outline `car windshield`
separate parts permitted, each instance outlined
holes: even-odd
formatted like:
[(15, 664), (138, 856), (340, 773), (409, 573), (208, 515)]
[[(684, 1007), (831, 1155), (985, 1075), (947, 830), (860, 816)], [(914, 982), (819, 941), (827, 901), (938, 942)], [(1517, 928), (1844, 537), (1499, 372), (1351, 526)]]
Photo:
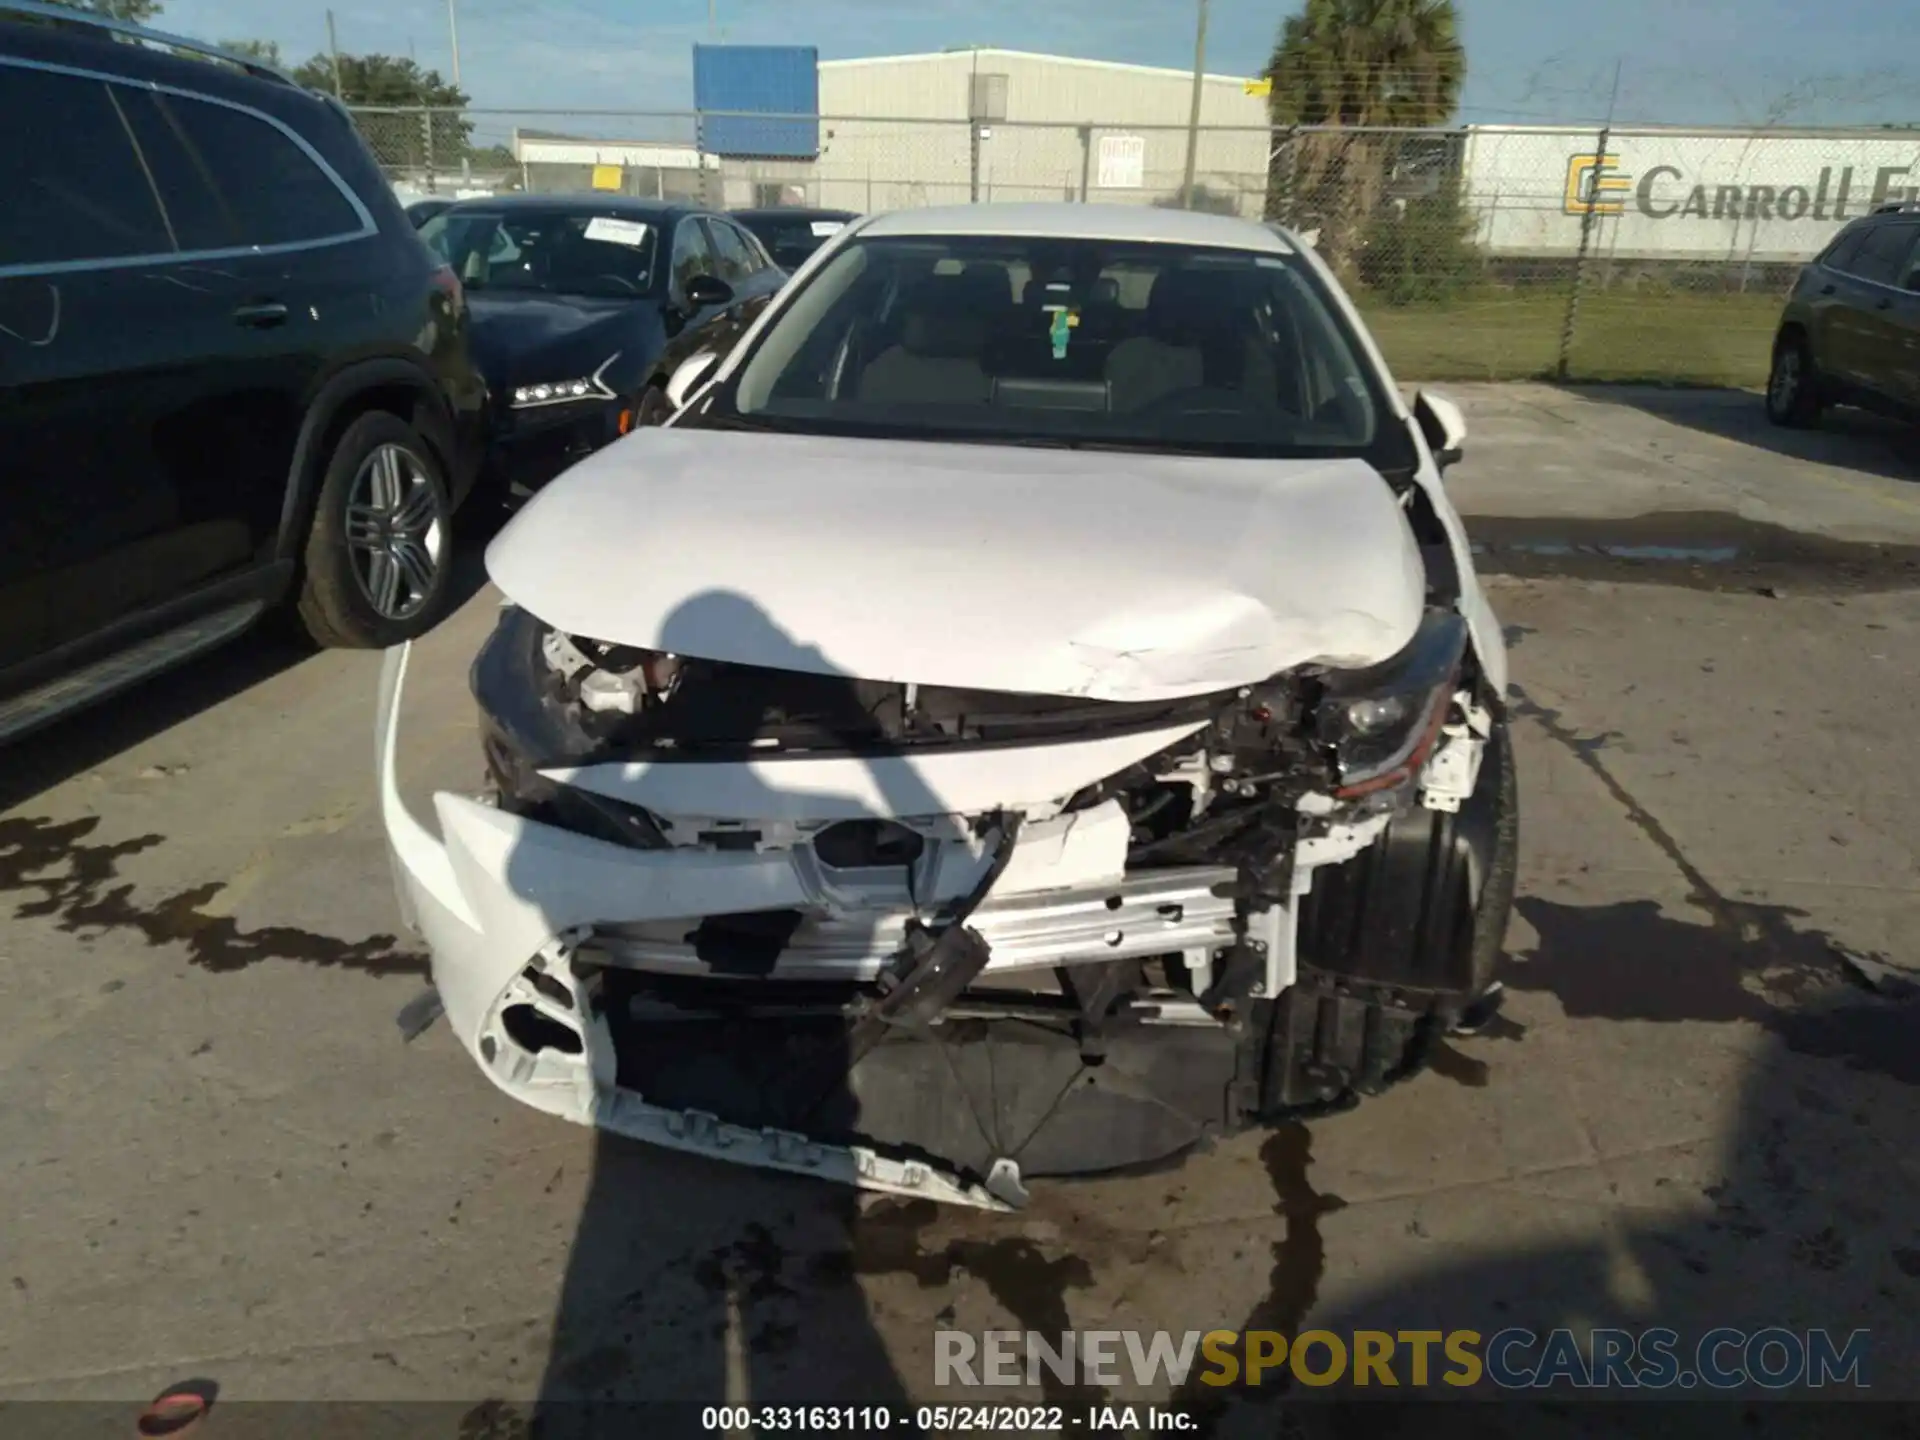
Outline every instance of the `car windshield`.
[(1296, 254), (1105, 240), (971, 236), (854, 238), (785, 306), (718, 401), (741, 422), (782, 430), (1272, 456), (1401, 455), (1383, 415), (1389, 402), (1309, 264)]
[(794, 270), (844, 226), (845, 221), (838, 217), (804, 216), (754, 216), (743, 221), (763, 244), (778, 265), (787, 270)]
[(651, 286), (656, 242), (656, 226), (637, 219), (570, 211), (514, 210), (510, 212), (456, 209), (434, 217), (420, 228), (421, 239), (454, 270), (468, 289), (478, 292), (527, 292), (626, 299), (646, 293)]

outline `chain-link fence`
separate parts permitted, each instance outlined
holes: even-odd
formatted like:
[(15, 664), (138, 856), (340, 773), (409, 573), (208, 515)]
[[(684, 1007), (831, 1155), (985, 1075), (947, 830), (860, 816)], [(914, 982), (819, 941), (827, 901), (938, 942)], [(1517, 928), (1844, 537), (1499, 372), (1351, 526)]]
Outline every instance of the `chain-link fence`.
[(703, 143), (713, 113), (440, 111), (360, 108), (356, 120), (397, 188), (408, 195), (599, 190), (728, 208), (803, 205), (868, 212), (946, 204), (1038, 200), (1187, 207), (1285, 223), (1315, 245), (1347, 284), (1398, 375), (1405, 380), (1547, 378), (1753, 385), (1762, 381), (1782, 297), (1794, 273), (1851, 216), (1920, 193), (1920, 131), (1686, 131), (1661, 127), (1471, 127), (1441, 130), (1202, 128), (1190, 138), (1185, 126), (777, 116), (812, 139), (800, 157), (713, 155)]

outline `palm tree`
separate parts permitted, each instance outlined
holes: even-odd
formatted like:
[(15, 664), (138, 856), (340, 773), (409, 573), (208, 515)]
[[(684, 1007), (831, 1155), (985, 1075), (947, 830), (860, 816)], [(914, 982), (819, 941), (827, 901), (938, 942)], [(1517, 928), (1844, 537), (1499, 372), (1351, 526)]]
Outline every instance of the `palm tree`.
[(1267, 73), (1272, 82), (1270, 109), (1276, 125), (1428, 127), (1443, 123), (1454, 111), (1467, 67), (1453, 0), (1306, 0), (1301, 13), (1285, 19)]
[(1312, 127), (1312, 132), (1276, 146), (1268, 213), (1298, 225), (1318, 225), (1321, 251), (1339, 268), (1350, 264), (1362, 222), (1378, 204), (1382, 183), (1391, 163), (1394, 137), (1378, 134), (1378, 129), (1440, 125), (1455, 111), (1467, 67), (1453, 0), (1304, 0), (1302, 12), (1285, 19), (1266, 74), (1271, 79), (1270, 114), (1277, 129)]

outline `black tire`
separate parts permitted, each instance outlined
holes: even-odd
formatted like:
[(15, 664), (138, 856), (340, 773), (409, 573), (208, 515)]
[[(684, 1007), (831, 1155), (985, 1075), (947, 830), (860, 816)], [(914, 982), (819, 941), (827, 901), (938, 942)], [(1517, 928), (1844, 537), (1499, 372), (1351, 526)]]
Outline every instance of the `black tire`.
[(634, 428), (664, 425), (676, 412), (666, 394), (664, 385), (650, 383), (642, 393), (636, 407)]
[(1814, 365), (1812, 353), (1804, 337), (1796, 333), (1782, 336), (1776, 342), (1770, 367), (1765, 400), (1768, 417), (1774, 424), (1790, 428), (1806, 428), (1817, 424), (1824, 406), (1823, 388)]
[(1517, 776), (1508, 729), (1500, 723), (1490, 739), (1476, 791), (1455, 815), (1415, 807), (1399, 814), (1369, 850), (1342, 865), (1319, 870), (1300, 911), (1297, 983), (1250, 1018), (1266, 1037), (1259, 1093), (1262, 1119), (1341, 1109), (1424, 1069), (1433, 1044), (1470, 1003), (1493, 987), (1515, 894), (1519, 828)]
[[(435, 454), (411, 425), (389, 412), (373, 410), (355, 419), (338, 438), (323, 474), (309, 528), (295, 613), (312, 641), (327, 648), (386, 648), (423, 635), (440, 617), (447, 603), (453, 554), (451, 506), (444, 472)], [(375, 604), (376, 582), (368, 580), (369, 546), (349, 544), (349, 507), (366, 514), (367, 485), (380, 483), (364, 473), (386, 451), (408, 472), (400, 483), (408, 500), (404, 522), (390, 525), (388, 533), (412, 535), (418, 507), (429, 515), (420, 528), (420, 550), (433, 561), (422, 585), (419, 570), (392, 562), (401, 577), (395, 585), (406, 592), (384, 610)]]

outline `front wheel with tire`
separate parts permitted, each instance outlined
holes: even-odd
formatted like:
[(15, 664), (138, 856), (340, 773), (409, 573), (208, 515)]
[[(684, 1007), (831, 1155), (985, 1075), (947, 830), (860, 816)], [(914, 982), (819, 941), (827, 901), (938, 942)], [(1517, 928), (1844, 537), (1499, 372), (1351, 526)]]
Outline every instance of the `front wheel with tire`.
[(1296, 983), (1255, 1013), (1265, 1038), (1258, 1095), (1262, 1120), (1343, 1107), (1361, 1096), (1373, 1094), (1424, 1069), (1434, 1044), (1493, 989), (1516, 889), (1519, 821), (1517, 779), (1509, 730), (1499, 722), (1487, 743), (1476, 788), (1455, 814), (1413, 806), (1396, 814), (1378, 840), (1349, 861), (1315, 871), (1311, 892), (1299, 902)]
[(338, 438), (322, 477), (307, 541), (296, 612), (314, 642), (331, 648), (385, 648), (420, 636), (437, 621), (448, 597), (452, 554), (452, 511), (445, 477), (437, 458), (412, 426), (392, 413), (374, 410), (355, 419)]
[(1805, 428), (1816, 423), (1823, 407), (1823, 401), (1810, 350), (1803, 336), (1787, 335), (1778, 340), (1774, 349), (1767, 386), (1766, 405), (1768, 417), (1774, 424), (1794, 428)]

